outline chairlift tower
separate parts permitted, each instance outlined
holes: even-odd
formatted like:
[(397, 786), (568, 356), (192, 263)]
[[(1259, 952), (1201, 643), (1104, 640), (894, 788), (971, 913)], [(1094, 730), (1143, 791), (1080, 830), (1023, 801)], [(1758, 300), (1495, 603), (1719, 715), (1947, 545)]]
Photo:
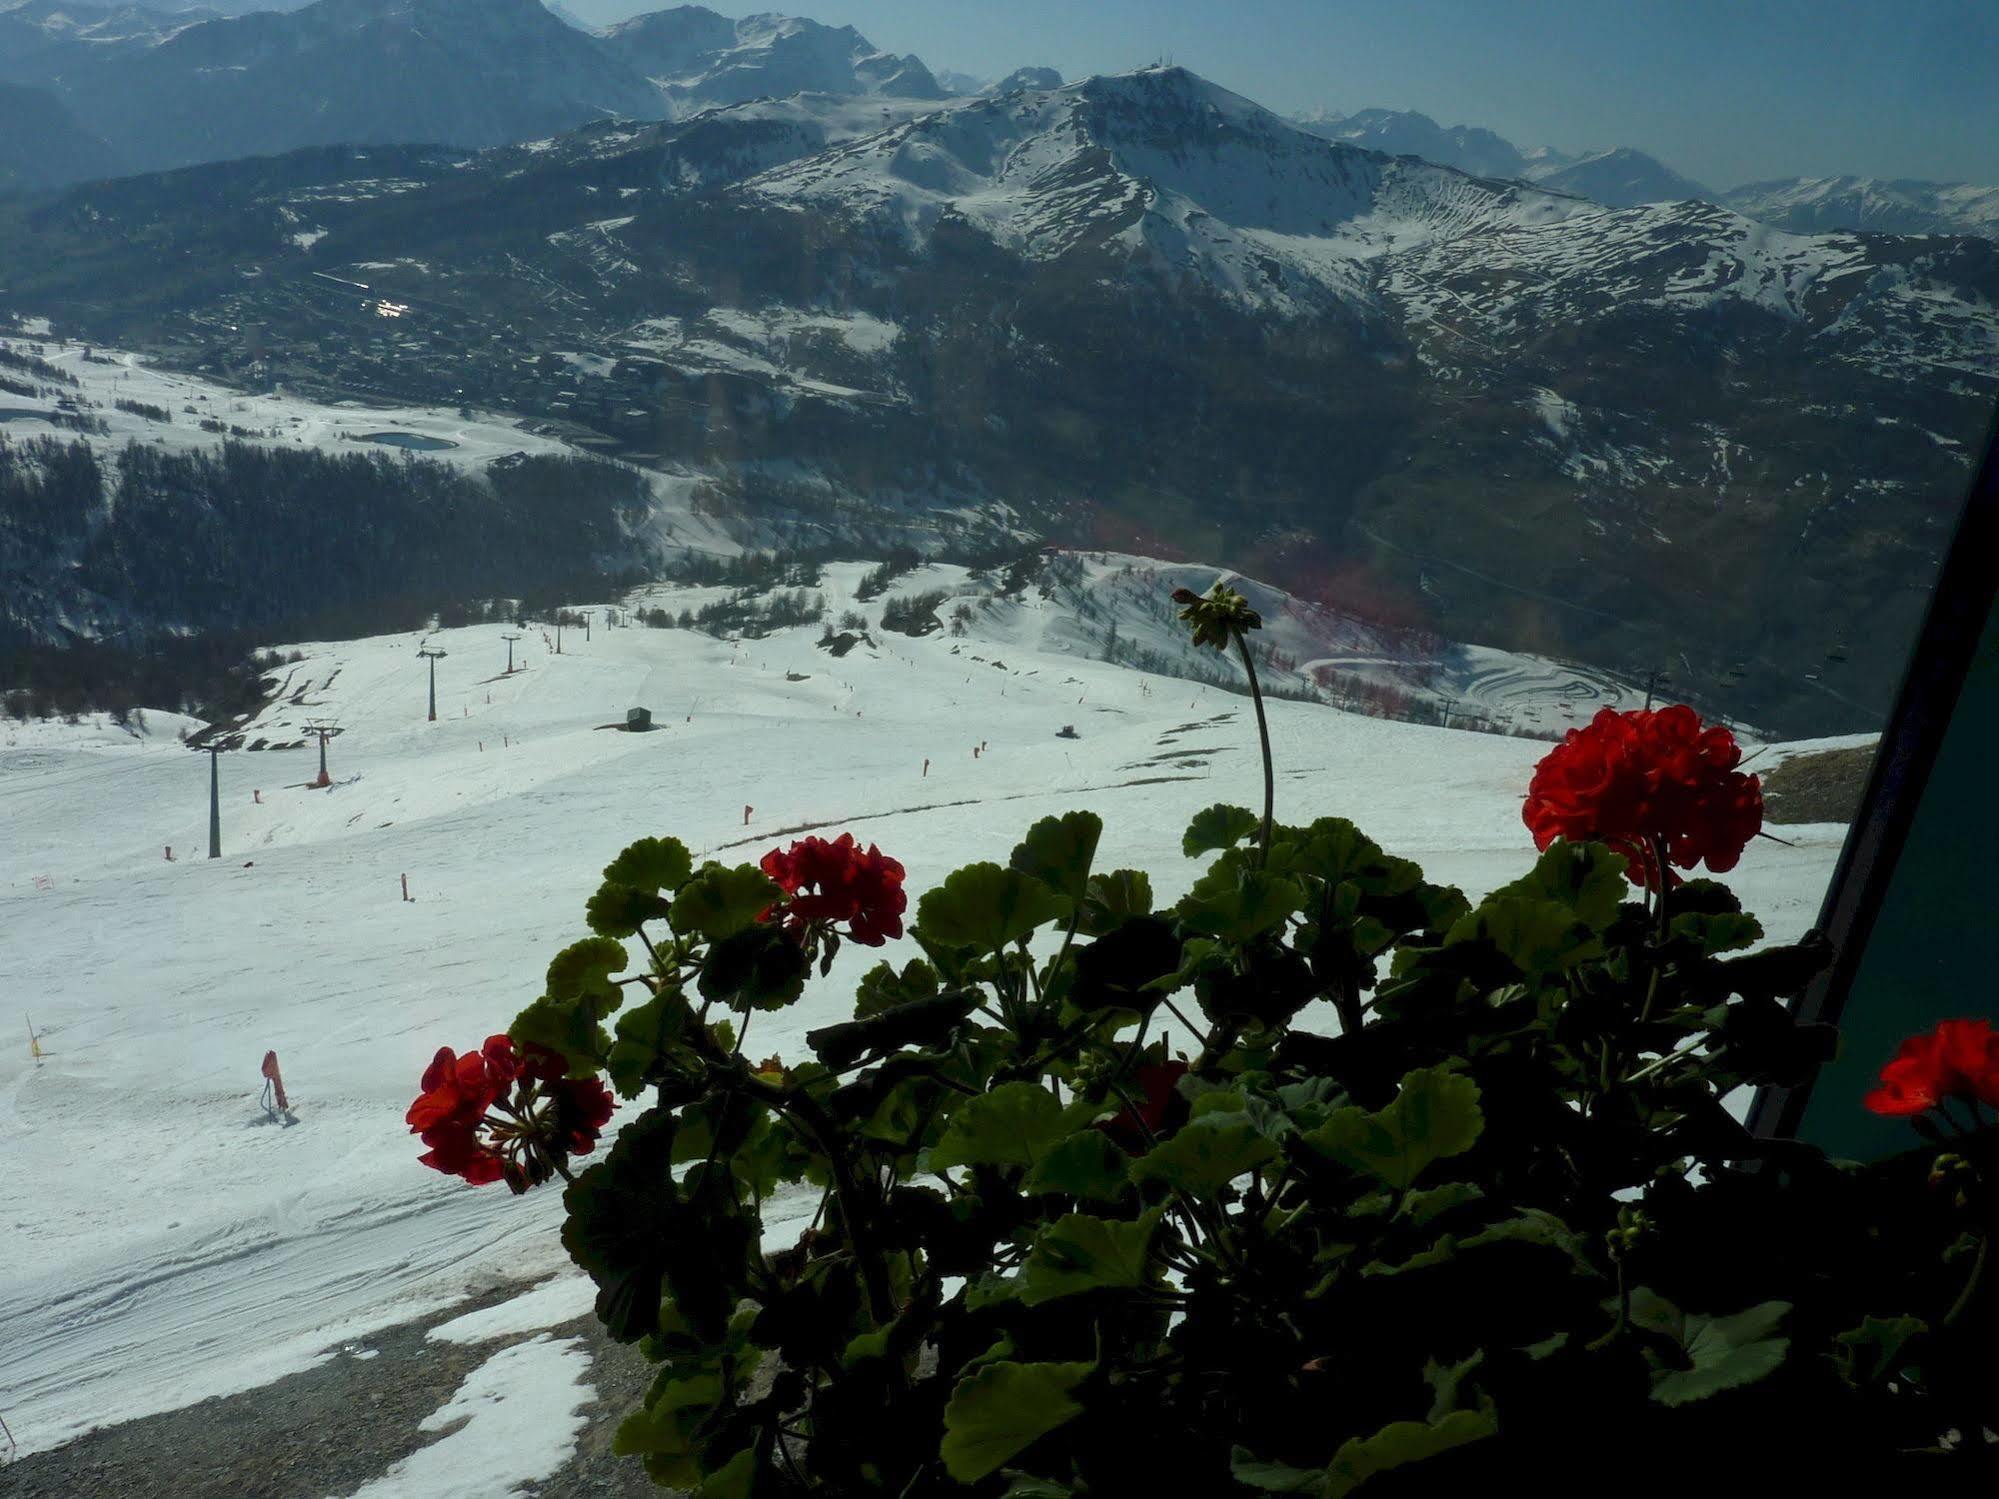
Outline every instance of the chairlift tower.
[(304, 726), (308, 733), (316, 735), (319, 741), (319, 767), (317, 779), (311, 783), (314, 788), (324, 788), (331, 785), (327, 762), (327, 743), (329, 738), (339, 732), (339, 727), (331, 722), (307, 721)]
[(502, 638), (507, 644), (507, 661), (506, 674), (512, 674), (515, 670), (513, 660), (513, 644), (522, 638), (519, 634), (503, 634)]
[(219, 754), (226, 748), (219, 741), (194, 747), (198, 750), (208, 752), (211, 760), (211, 773), (209, 823), (209, 859), (218, 859), (221, 855), (219, 798)]
[(448, 653), (443, 650), (424, 646), (418, 652), (419, 656), (429, 661), (430, 668), (429, 677), (429, 721), (436, 721), (435, 680), (435, 661), (444, 658)]

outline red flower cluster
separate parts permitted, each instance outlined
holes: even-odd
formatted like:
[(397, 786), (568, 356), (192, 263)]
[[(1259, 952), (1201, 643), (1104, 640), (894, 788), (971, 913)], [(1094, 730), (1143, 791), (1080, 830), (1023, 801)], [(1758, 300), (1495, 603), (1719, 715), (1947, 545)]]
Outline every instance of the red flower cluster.
[(1657, 710), (1600, 710), (1586, 728), (1574, 729), (1536, 767), (1522, 814), (1538, 848), (1545, 849), (1557, 838), (1602, 842), (1625, 854), (1633, 883), (1654, 887), (1653, 840), (1664, 840), (1668, 863), (1689, 869), (1702, 862), (1717, 873), (1732, 869), (1762, 824), (1763, 806), (1759, 778), (1737, 770), (1742, 755), (1732, 733), (1720, 726), (1704, 727), (1695, 711), (1683, 705)]
[(519, 1054), (510, 1036), (490, 1036), (480, 1051), (460, 1055), (441, 1047), (421, 1079), (422, 1093), (406, 1113), (406, 1121), (429, 1149), (420, 1162), (476, 1186), (504, 1179), (516, 1193), (550, 1177), (569, 1156), (590, 1153), (616, 1105), (599, 1079), (567, 1079), (565, 1062), (557, 1053), (532, 1044)]
[(1138, 1095), (1113, 1118), (1100, 1122), (1096, 1127), (1128, 1154), (1141, 1155), (1147, 1151), (1166, 1122), (1177, 1096), (1177, 1082), (1191, 1070), (1185, 1061), (1172, 1060), (1161, 1063), (1145, 1063), (1134, 1068), (1131, 1075)]
[(849, 832), (834, 841), (808, 837), (794, 842), (789, 850), (772, 849), (761, 861), (761, 870), (782, 887), (788, 900), (764, 913), (765, 920), (782, 920), (787, 930), (802, 938), (808, 928), (817, 923), (846, 923), (845, 934), (859, 945), (878, 946), (903, 934), (902, 917), (907, 908), (903, 866), (872, 845), (862, 852)]
[(1984, 1020), (1949, 1020), (1940, 1023), (1931, 1033), (1906, 1039), (1881, 1073), (1880, 1086), (1868, 1093), (1863, 1100), (1868, 1110), (1890, 1117), (1910, 1117), (1940, 1106), (1946, 1099), (1977, 1100), (1999, 1110), (1999, 1034)]

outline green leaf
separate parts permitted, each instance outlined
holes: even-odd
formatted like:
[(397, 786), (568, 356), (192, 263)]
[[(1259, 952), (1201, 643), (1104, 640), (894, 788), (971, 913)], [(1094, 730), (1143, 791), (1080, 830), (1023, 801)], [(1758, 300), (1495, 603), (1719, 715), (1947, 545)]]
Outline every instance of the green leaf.
[(1088, 881), (1081, 909), (1080, 931), (1089, 936), (1100, 936), (1133, 917), (1149, 915), (1153, 908), (1153, 896), (1148, 876), (1142, 871), (1119, 869), (1106, 874), (1093, 874)]
[(562, 1241), (574, 1261), (598, 1284), (597, 1315), (611, 1337), (620, 1342), (634, 1342), (658, 1328), (671, 1225), (680, 1232), (700, 1232), (695, 1225), (680, 1223), (682, 1205), (670, 1172), (675, 1126), (671, 1114), (648, 1113), (621, 1130), (606, 1158), (579, 1175), (565, 1190)]
[(1283, 1463), (1257, 1458), (1245, 1448), (1239, 1446), (1232, 1449), (1230, 1467), (1231, 1474), (1239, 1483), (1264, 1493), (1301, 1493), (1315, 1495), (1322, 1493), (1329, 1480), (1324, 1469), (1300, 1469)]
[(562, 950), (550, 961), (545, 980), (545, 997), (558, 1002), (586, 1001), (598, 1018), (618, 1008), (622, 1000), (621, 990), (610, 978), (628, 965), (628, 954), (621, 943), (606, 937), (593, 937), (576, 943)]
[(970, 947), (982, 953), (997, 952), (1026, 937), (1041, 926), (1069, 914), (1073, 903), (1039, 880), (990, 862), (972, 864), (951, 873), (943, 884), (925, 893), (920, 900), (916, 928), (927, 941), (946, 947)]
[(681, 1033), (688, 1015), (685, 999), (677, 992), (667, 991), (621, 1015), (616, 1028), (616, 1040), (609, 1047), (605, 1068), (618, 1092), (628, 1099), (642, 1090), (647, 1075), (663, 1052)]
[[(691, 1459), (697, 1448), (695, 1433), (723, 1399), (724, 1383), (718, 1374), (702, 1373), (656, 1385), (643, 1406), (630, 1412), (617, 1427), (611, 1448), (616, 1455)], [(686, 1472), (699, 1475), (690, 1462)]]
[(1709, 956), (1752, 947), (1764, 937), (1764, 928), (1753, 915), (1737, 913), (1706, 914), (1690, 912), (1671, 917), (1670, 930), (1674, 937), (1693, 941)]
[(1902, 1352), (1910, 1340), (1928, 1331), (1928, 1324), (1920, 1319), (1905, 1315), (1887, 1319), (1867, 1315), (1859, 1327), (1837, 1335), (1835, 1341), (1842, 1346), (1841, 1361), (1848, 1379), (1857, 1385), (1865, 1386), (1893, 1376), (1902, 1361)]
[(1135, 1220), (1117, 1221), (1073, 1212), (1042, 1229), (1032, 1245), (1018, 1280), (1019, 1299), (1028, 1306), (1101, 1289), (1135, 1289), (1154, 1277), (1148, 1258), (1148, 1247), (1165, 1209), (1160, 1207), (1148, 1211)]
[(1662, 1404), (1676, 1407), (1759, 1381), (1783, 1365), (1790, 1339), (1773, 1334), (1791, 1307), (1789, 1302), (1768, 1301), (1732, 1316), (1717, 1318), (1687, 1313), (1681, 1341), (1692, 1368), (1663, 1371), (1654, 1378), (1651, 1398)]
[(670, 837), (641, 839), (627, 846), (603, 871), (604, 880), (652, 893), (676, 890), (689, 876), (692, 866), (690, 853), (680, 840)]
[(1516, 897), (1528, 901), (1553, 901), (1567, 910), (1593, 932), (1601, 933), (1614, 921), (1629, 886), (1626, 876), (1627, 861), (1624, 856), (1596, 843), (1573, 843), (1558, 839), (1543, 852), (1530, 873), (1492, 892), (1492, 897)]
[(782, 1009), (801, 996), (809, 965), (804, 949), (778, 926), (753, 924), (713, 943), (706, 954), (696, 983), (703, 998), (722, 1001), (739, 1011)]
[(1080, 1414), (1082, 1407), (1072, 1394), (1094, 1370), (1094, 1363), (1023, 1363), (1003, 1361), (985, 1366), (956, 1386), (945, 1411), (941, 1452), (948, 1475), (962, 1483), (974, 1483), (994, 1473), (1031, 1444)]
[(1103, 825), (1100, 816), (1086, 810), (1041, 819), (1030, 828), (1023, 842), (1014, 848), (1008, 863), (1012, 869), (1044, 883), (1074, 903), (1083, 900)]
[(710, 861), (689, 877), (679, 889), (668, 917), (674, 930), (683, 936), (697, 935), (712, 941), (722, 940), (748, 928), (763, 911), (782, 898), (782, 889), (758, 868), (744, 864), (730, 868)]
[(755, 1491), (759, 1470), (756, 1448), (745, 1447), (706, 1477), (694, 1491), (694, 1499), (750, 1499)]
[(863, 1019), (822, 1027), (806, 1033), (807, 1044), (827, 1067), (839, 1072), (866, 1058), (885, 1055), (909, 1047), (942, 1046), (977, 1006), (978, 994), (961, 991), (930, 997), (882, 1010)]
[(1436, 1423), (1413, 1421), (1391, 1423), (1366, 1439), (1351, 1438), (1340, 1447), (1327, 1469), (1327, 1486), (1321, 1491), (1326, 1499), (1341, 1499), (1375, 1474), (1435, 1456), (1448, 1450), (1490, 1437), (1498, 1430), (1493, 1416), (1481, 1411), (1455, 1411)]
[(1347, 819), (1330, 817), (1318, 819), (1305, 828), (1284, 827), (1275, 833), (1270, 863), (1273, 872), (1310, 875), (1336, 885), (1364, 875), (1370, 876), (1370, 883), (1378, 883), (1385, 873), (1383, 849)]
[(577, 1078), (593, 1075), (603, 1066), (613, 1048), (612, 1037), (601, 1024), (591, 1006), (580, 1002), (560, 1002), (543, 997), (518, 1014), (509, 1028), (509, 1034), (520, 1046), (539, 1045), (562, 1056), (568, 1065), (569, 1075)]
[(1176, 909), (1187, 929), (1241, 942), (1278, 925), (1303, 905), (1303, 890), (1297, 883), (1225, 858), (1197, 882)]
[(1068, 1136), (1048, 1150), (1030, 1170), (1021, 1189), (1031, 1195), (1057, 1194), (1098, 1201), (1114, 1201), (1126, 1191), (1128, 1158), (1101, 1130), (1085, 1129)]
[(1015, 1081), (1002, 1084), (960, 1106), (951, 1117), (943, 1136), (929, 1154), (932, 1169), (960, 1165), (1004, 1165), (1032, 1167), (1072, 1129), (1062, 1106), (1047, 1089), (1033, 1082)]
[(887, 1009), (932, 997), (938, 993), (940, 982), (936, 969), (921, 959), (911, 959), (899, 974), (886, 959), (878, 962), (862, 976), (856, 987), (855, 1018), (863, 1019)]
[(1407, 1189), (1431, 1163), (1470, 1150), (1484, 1127), (1477, 1084), (1463, 1076), (1438, 1067), (1412, 1071), (1404, 1076), (1397, 1098), (1375, 1114), (1354, 1106), (1335, 1110), (1321, 1126), (1303, 1135), (1303, 1140), (1322, 1154), (1380, 1180), (1392, 1188)]
[(1183, 836), (1183, 855), (1192, 859), (1206, 852), (1234, 847), (1260, 829), (1261, 817), (1245, 808), (1217, 803), (1196, 813)]
[(1132, 918), (1074, 952), (1074, 981), (1067, 998), (1082, 1013), (1115, 1008), (1145, 1013), (1157, 1005), (1158, 981), (1177, 975), (1182, 959), (1182, 942), (1173, 924), (1158, 918), (1143, 916)]
[(1158, 1181), (1196, 1195), (1211, 1195), (1229, 1182), (1276, 1156), (1278, 1147), (1243, 1113), (1209, 1113), (1191, 1121), (1178, 1132), (1132, 1162), (1129, 1173), (1134, 1181)]
[(586, 921), (593, 932), (607, 939), (633, 936), (645, 922), (665, 918), (670, 904), (656, 893), (613, 882), (606, 882), (586, 903)]
[(1542, 978), (1602, 955), (1602, 944), (1589, 925), (1570, 908), (1557, 900), (1495, 894), (1454, 924), (1446, 937), (1446, 946), (1482, 939), (1488, 941), (1528, 978)]

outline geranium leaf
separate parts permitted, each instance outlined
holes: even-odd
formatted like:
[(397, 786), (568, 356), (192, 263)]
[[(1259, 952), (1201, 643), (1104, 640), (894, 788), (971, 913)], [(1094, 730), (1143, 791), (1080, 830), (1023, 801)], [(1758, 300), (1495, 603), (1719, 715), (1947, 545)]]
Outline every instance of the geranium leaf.
[(697, 935), (717, 942), (749, 927), (762, 912), (782, 897), (782, 889), (759, 869), (744, 864), (731, 868), (710, 862), (688, 878), (677, 893), (668, 917), (675, 931), (683, 935)]
[(1014, 870), (1039, 880), (1075, 903), (1083, 900), (1103, 824), (1099, 815), (1088, 811), (1077, 811), (1041, 819), (1030, 828), (1023, 842), (1013, 849), (1008, 865)]
[(1029, 1306), (1095, 1290), (1136, 1288), (1146, 1283), (1151, 1274), (1147, 1250), (1165, 1208), (1153, 1208), (1134, 1220), (1112, 1220), (1073, 1212), (1040, 1230), (1019, 1275), (1019, 1300)]
[(679, 1034), (688, 1014), (685, 1001), (676, 991), (661, 994), (621, 1015), (616, 1028), (616, 1038), (607, 1051), (606, 1070), (618, 1092), (626, 1098), (637, 1096), (661, 1053)]
[(1716, 1318), (1687, 1313), (1683, 1345), (1692, 1368), (1664, 1371), (1653, 1379), (1652, 1399), (1667, 1406), (1679, 1406), (1759, 1381), (1783, 1365), (1790, 1339), (1773, 1334), (1791, 1307), (1784, 1301), (1769, 1301), (1731, 1316)]
[(1536, 979), (1570, 968), (1602, 954), (1602, 944), (1589, 925), (1568, 906), (1552, 899), (1501, 894), (1494, 895), (1453, 924), (1446, 938), (1446, 946), (1474, 940), (1487, 940), (1526, 977)]
[(676, 890), (688, 878), (692, 868), (691, 855), (681, 840), (669, 837), (641, 839), (627, 846), (603, 871), (604, 880), (652, 893)]
[(975, 992), (958, 992), (930, 997), (876, 1012), (867, 1018), (819, 1028), (807, 1033), (806, 1042), (826, 1066), (839, 1072), (867, 1057), (883, 1055), (909, 1047), (924, 1047), (942, 1044), (972, 1011), (979, 999)]
[(997, 952), (1026, 937), (1041, 926), (1069, 914), (1073, 903), (1040, 880), (986, 861), (961, 868), (921, 898), (916, 926), (926, 941), (946, 947), (969, 947), (983, 953)]
[(1085, 1129), (1065, 1137), (1040, 1157), (1023, 1182), (1022, 1191), (1035, 1195), (1057, 1194), (1098, 1201), (1113, 1201), (1126, 1190), (1128, 1157), (1100, 1130)]
[(883, 1010), (929, 998), (938, 993), (940, 982), (936, 969), (921, 959), (911, 959), (898, 973), (886, 959), (876, 963), (857, 983), (854, 1012), (856, 1019), (864, 1019)]
[(1496, 1420), (1487, 1412), (1463, 1410), (1451, 1413), (1438, 1422), (1407, 1421), (1392, 1423), (1367, 1438), (1353, 1438), (1342, 1445), (1328, 1467), (1324, 1499), (1341, 1499), (1372, 1476), (1492, 1436), (1497, 1430)]
[(611, 1037), (601, 1024), (594, 1008), (583, 1002), (564, 1002), (543, 997), (519, 1013), (509, 1027), (509, 1034), (520, 1046), (538, 1045), (563, 1056), (572, 1077), (593, 1076), (605, 1063), (614, 1046)]
[(1129, 1173), (1134, 1181), (1156, 1181), (1196, 1195), (1211, 1195), (1224, 1185), (1276, 1156), (1277, 1147), (1244, 1113), (1206, 1113), (1132, 1162)]
[(1158, 991), (1149, 987), (1177, 973), (1182, 959), (1182, 942), (1172, 923), (1150, 916), (1133, 918), (1075, 952), (1074, 982), (1067, 998), (1081, 1012), (1121, 1008), (1142, 1013), (1154, 1008)]
[(1321, 1494), (1328, 1482), (1328, 1475), (1324, 1469), (1302, 1469), (1278, 1462), (1257, 1458), (1244, 1447), (1234, 1447), (1231, 1454), (1230, 1473), (1239, 1483), (1262, 1492)]
[(809, 965), (803, 949), (778, 927), (753, 924), (713, 943), (702, 963), (696, 986), (704, 998), (722, 1001), (741, 1011), (782, 1009), (801, 996)]
[(1477, 1085), (1470, 1079), (1442, 1068), (1427, 1068), (1405, 1074), (1397, 1097), (1378, 1113), (1351, 1106), (1333, 1111), (1321, 1125), (1301, 1137), (1323, 1155), (1373, 1176), (1395, 1189), (1407, 1189), (1432, 1162), (1470, 1150), (1484, 1126)]
[(628, 956), (622, 944), (607, 937), (593, 937), (576, 943), (562, 950), (551, 961), (546, 972), (544, 993), (548, 999), (559, 1002), (586, 1001), (599, 1017), (618, 1008), (622, 998), (621, 990), (609, 977), (628, 965)]
[(1004, 1361), (987, 1365), (956, 1385), (945, 1411), (941, 1452), (948, 1474), (962, 1483), (974, 1483), (992, 1474), (1034, 1442), (1074, 1418), (1083, 1408), (1072, 1394), (1094, 1370), (1094, 1363), (1023, 1363)]
[(1191, 859), (1206, 852), (1234, 847), (1260, 828), (1260, 817), (1246, 808), (1217, 803), (1196, 813), (1183, 836), (1183, 854)]
[(607, 938), (627, 937), (636, 933), (644, 922), (665, 917), (670, 904), (656, 893), (607, 880), (586, 904), (586, 922), (594, 933)]
[(1593, 932), (1601, 932), (1612, 923), (1629, 888), (1626, 876), (1627, 859), (1599, 843), (1576, 843), (1557, 838), (1541, 855), (1531, 872), (1493, 892), (1491, 896), (1553, 901), (1564, 907)]
[(1102, 935), (1132, 917), (1149, 915), (1153, 908), (1153, 897), (1149, 877), (1142, 871), (1119, 869), (1106, 874), (1094, 874), (1088, 880), (1081, 910), (1080, 931), (1089, 936)]
[(1031, 1167), (1071, 1130), (1063, 1107), (1047, 1089), (1029, 1081), (1008, 1082), (966, 1102), (953, 1113), (943, 1136), (929, 1154), (932, 1168), (961, 1165), (1005, 1165)]
[(1240, 943), (1280, 924), (1303, 904), (1303, 892), (1298, 883), (1224, 859), (1198, 881), (1176, 909), (1186, 928)]
[(1707, 914), (1691, 912), (1673, 916), (1669, 922), (1672, 936), (1695, 942), (1704, 954), (1711, 955), (1753, 947), (1764, 935), (1764, 928), (1754, 916), (1737, 913)]

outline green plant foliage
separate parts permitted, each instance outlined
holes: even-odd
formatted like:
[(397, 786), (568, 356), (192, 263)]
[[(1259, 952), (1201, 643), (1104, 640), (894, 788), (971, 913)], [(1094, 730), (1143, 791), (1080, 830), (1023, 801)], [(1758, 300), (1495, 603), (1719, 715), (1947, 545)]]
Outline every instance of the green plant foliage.
[(669, 919), (676, 933), (719, 941), (748, 929), (782, 894), (780, 887), (759, 869), (746, 865), (729, 868), (711, 862), (702, 866), (681, 885), (672, 904)]
[(946, 946), (968, 948), (980, 953), (995, 953), (1031, 935), (1037, 928), (1071, 914), (1074, 902), (1038, 878), (991, 863), (976, 863), (957, 870), (939, 887), (921, 897), (916, 929), (926, 940)]
[[(1999, 1165), (1992, 1127), (1871, 1167), (1753, 1139), (1723, 1103), (1741, 1088), (1802, 1081), (1837, 1041), (1786, 1008), (1829, 957), (1820, 940), (1777, 949), (1716, 881), (1642, 893), (1607, 847), (1557, 842), (1475, 906), (1337, 816), (1284, 826), (1221, 804), (1196, 816), (1184, 844), (1205, 866), (1161, 876), (1186, 897), (1162, 910), (1146, 871), (1094, 868), (1106, 830), (1086, 811), (1039, 820), (1002, 863), (969, 863), (917, 900), (911, 953), (857, 964), (832, 924), (784, 920), (784, 893), (755, 867), (693, 863), (673, 839), (642, 840), (620, 855), (585, 912), (594, 936), (561, 951), (513, 1035), (557, 1050), (574, 1077), (603, 1076), (625, 1102), (609, 1152), (575, 1162), (562, 1239), (598, 1290), (597, 1315), (657, 1371), (616, 1440), (663, 1488), (721, 1499), (1033, 1499), (1053, 1495), (1439, 1494), (1626, 1483), (1668, 1492), (1732, 1492), (1756, 1453), (1794, 1491), (1838, 1492), (1854, 1472), (1953, 1460), (1947, 1434), (1999, 1419), (1989, 1377)], [(861, 968), (840, 1014), (778, 1013), (839, 959)], [(1217, 643), (1240, 644), (1246, 606), (1226, 599), (1190, 603)]]
[(1182, 853), (1190, 859), (1205, 853), (1233, 848), (1254, 834), (1260, 825), (1258, 816), (1246, 808), (1216, 804), (1196, 814), (1190, 822), (1182, 841)]
[(653, 894), (677, 891), (692, 872), (691, 854), (678, 838), (642, 838), (629, 845), (604, 869), (603, 878), (608, 883), (619, 884)]
[(1037, 822), (1012, 853), (1008, 867), (1042, 882), (1074, 904), (1084, 900), (1096, 849), (1102, 832), (1102, 819), (1090, 812), (1073, 812)]
[(1094, 1371), (1091, 1363), (1023, 1363), (1004, 1361), (982, 1367), (954, 1390), (944, 1414), (943, 1461), (951, 1477), (965, 1484), (987, 1477), (1036, 1441), (1078, 1415), (1083, 1408), (1072, 1393)]
[(1483, 1126), (1478, 1087), (1471, 1079), (1440, 1067), (1406, 1073), (1393, 1103), (1375, 1113), (1353, 1107), (1339, 1109), (1303, 1138), (1315, 1151), (1350, 1168), (1364, 1172), (1395, 1190), (1406, 1190), (1435, 1161), (1463, 1153), (1475, 1144)]

